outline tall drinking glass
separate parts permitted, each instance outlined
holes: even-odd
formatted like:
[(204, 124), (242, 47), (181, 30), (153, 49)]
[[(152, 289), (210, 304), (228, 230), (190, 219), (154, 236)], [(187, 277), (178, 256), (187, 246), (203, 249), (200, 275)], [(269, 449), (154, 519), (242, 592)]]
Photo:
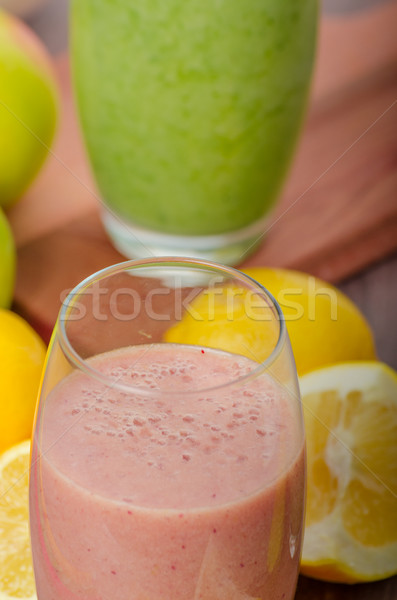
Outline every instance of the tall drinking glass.
[(155, 255), (196, 256), (229, 264), (239, 264), (245, 254), (253, 251), (261, 237), (270, 211), (280, 192), (293, 152), (305, 110), (314, 57), (318, 7), (317, 0), (115, 0), (72, 0), (71, 25), (71, 44), (74, 85), (82, 128), (92, 166), (103, 200), (103, 222), (115, 244), (129, 258)]
[[(82, 282), (70, 294), (62, 306), (49, 351), (36, 419), (32, 451), (30, 487), (30, 522), (35, 576), (39, 600), (292, 600), (296, 586), (302, 537), (305, 481), (304, 432), (296, 372), (284, 321), (277, 303), (259, 283), (233, 269), (194, 259), (164, 259), (131, 261), (105, 269)], [(180, 342), (172, 341), (192, 320), (194, 324)]]

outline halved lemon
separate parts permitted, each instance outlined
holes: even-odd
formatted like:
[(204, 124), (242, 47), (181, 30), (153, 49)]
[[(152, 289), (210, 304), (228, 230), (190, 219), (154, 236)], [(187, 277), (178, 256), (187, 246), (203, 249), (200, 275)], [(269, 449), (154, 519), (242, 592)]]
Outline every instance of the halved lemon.
[(28, 519), (28, 484), (30, 441), (25, 441), (12, 447), (0, 456), (0, 600), (36, 600), (36, 596), (31, 554)]
[(397, 373), (383, 363), (372, 361), (368, 362), (342, 363), (315, 371), (301, 377), (300, 383), (304, 409), (307, 445), (307, 497), (306, 522), (301, 569), (302, 573), (323, 580), (351, 583), (381, 579), (397, 573)]

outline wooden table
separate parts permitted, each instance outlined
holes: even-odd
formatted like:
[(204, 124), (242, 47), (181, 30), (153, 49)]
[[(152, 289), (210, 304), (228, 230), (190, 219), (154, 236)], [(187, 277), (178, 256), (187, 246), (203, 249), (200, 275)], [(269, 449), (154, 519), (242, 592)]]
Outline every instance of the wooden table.
[[(372, 9), (347, 15), (323, 15), (320, 24), (318, 55), (309, 113), (292, 169), (270, 229), (260, 250), (244, 264), (285, 266), (305, 270), (335, 283), (359, 305), (373, 328), (380, 358), (397, 369), (396, 307), (397, 303), (397, 181), (395, 169), (397, 154), (395, 136), (397, 117), (397, 48), (395, 40), (397, 2), (386, 2)], [(68, 61), (65, 53), (67, 0), (54, 0), (30, 21), (53, 51), (62, 94), (63, 110), (60, 131), (53, 150), (53, 155), (25, 197), (9, 213), (17, 242), (19, 259), (15, 306), (47, 340), (59, 308), (61, 295), (89, 273), (122, 258), (111, 246), (99, 223), (95, 187), (88, 167), (76, 121), (68, 74)], [(397, 597), (397, 577), (376, 583), (348, 586), (324, 583), (300, 577), (296, 600), (391, 600)]]

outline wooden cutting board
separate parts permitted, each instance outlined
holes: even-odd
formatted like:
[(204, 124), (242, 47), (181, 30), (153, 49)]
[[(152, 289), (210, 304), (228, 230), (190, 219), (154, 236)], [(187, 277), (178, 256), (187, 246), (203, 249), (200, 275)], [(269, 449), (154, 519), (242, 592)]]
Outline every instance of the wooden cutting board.
[[(270, 265), (304, 270), (335, 283), (397, 250), (397, 173), (396, 169), (397, 149), (395, 130), (397, 118), (397, 62), (384, 68), (316, 101), (311, 107), (288, 180), (277, 208), (263, 234), (263, 241), (260, 249), (241, 266)], [(98, 195), (85, 154), (74, 107), (67, 56), (62, 56), (55, 61), (61, 91), (62, 117), (55, 145), (41, 175), (27, 195), (10, 214), (18, 246), (18, 268), (15, 299), (15, 309), (27, 318), (47, 341), (53, 326), (63, 297), (74, 285), (93, 272), (124, 259), (112, 246), (103, 229), (98, 214)]]

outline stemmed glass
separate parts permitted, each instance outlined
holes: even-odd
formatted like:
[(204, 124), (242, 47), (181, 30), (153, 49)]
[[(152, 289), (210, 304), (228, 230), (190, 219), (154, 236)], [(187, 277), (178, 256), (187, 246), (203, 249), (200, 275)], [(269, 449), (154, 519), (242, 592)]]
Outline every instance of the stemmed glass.
[(235, 269), (193, 259), (165, 258), (126, 262), (100, 271), (79, 284), (63, 302), (49, 350), (36, 419), (32, 447), (30, 493), (30, 524), (38, 600), (227, 600), (292, 599), (296, 586), (302, 537), (305, 481), (304, 432), (296, 370), (282, 314), (275, 300), (261, 285)]

